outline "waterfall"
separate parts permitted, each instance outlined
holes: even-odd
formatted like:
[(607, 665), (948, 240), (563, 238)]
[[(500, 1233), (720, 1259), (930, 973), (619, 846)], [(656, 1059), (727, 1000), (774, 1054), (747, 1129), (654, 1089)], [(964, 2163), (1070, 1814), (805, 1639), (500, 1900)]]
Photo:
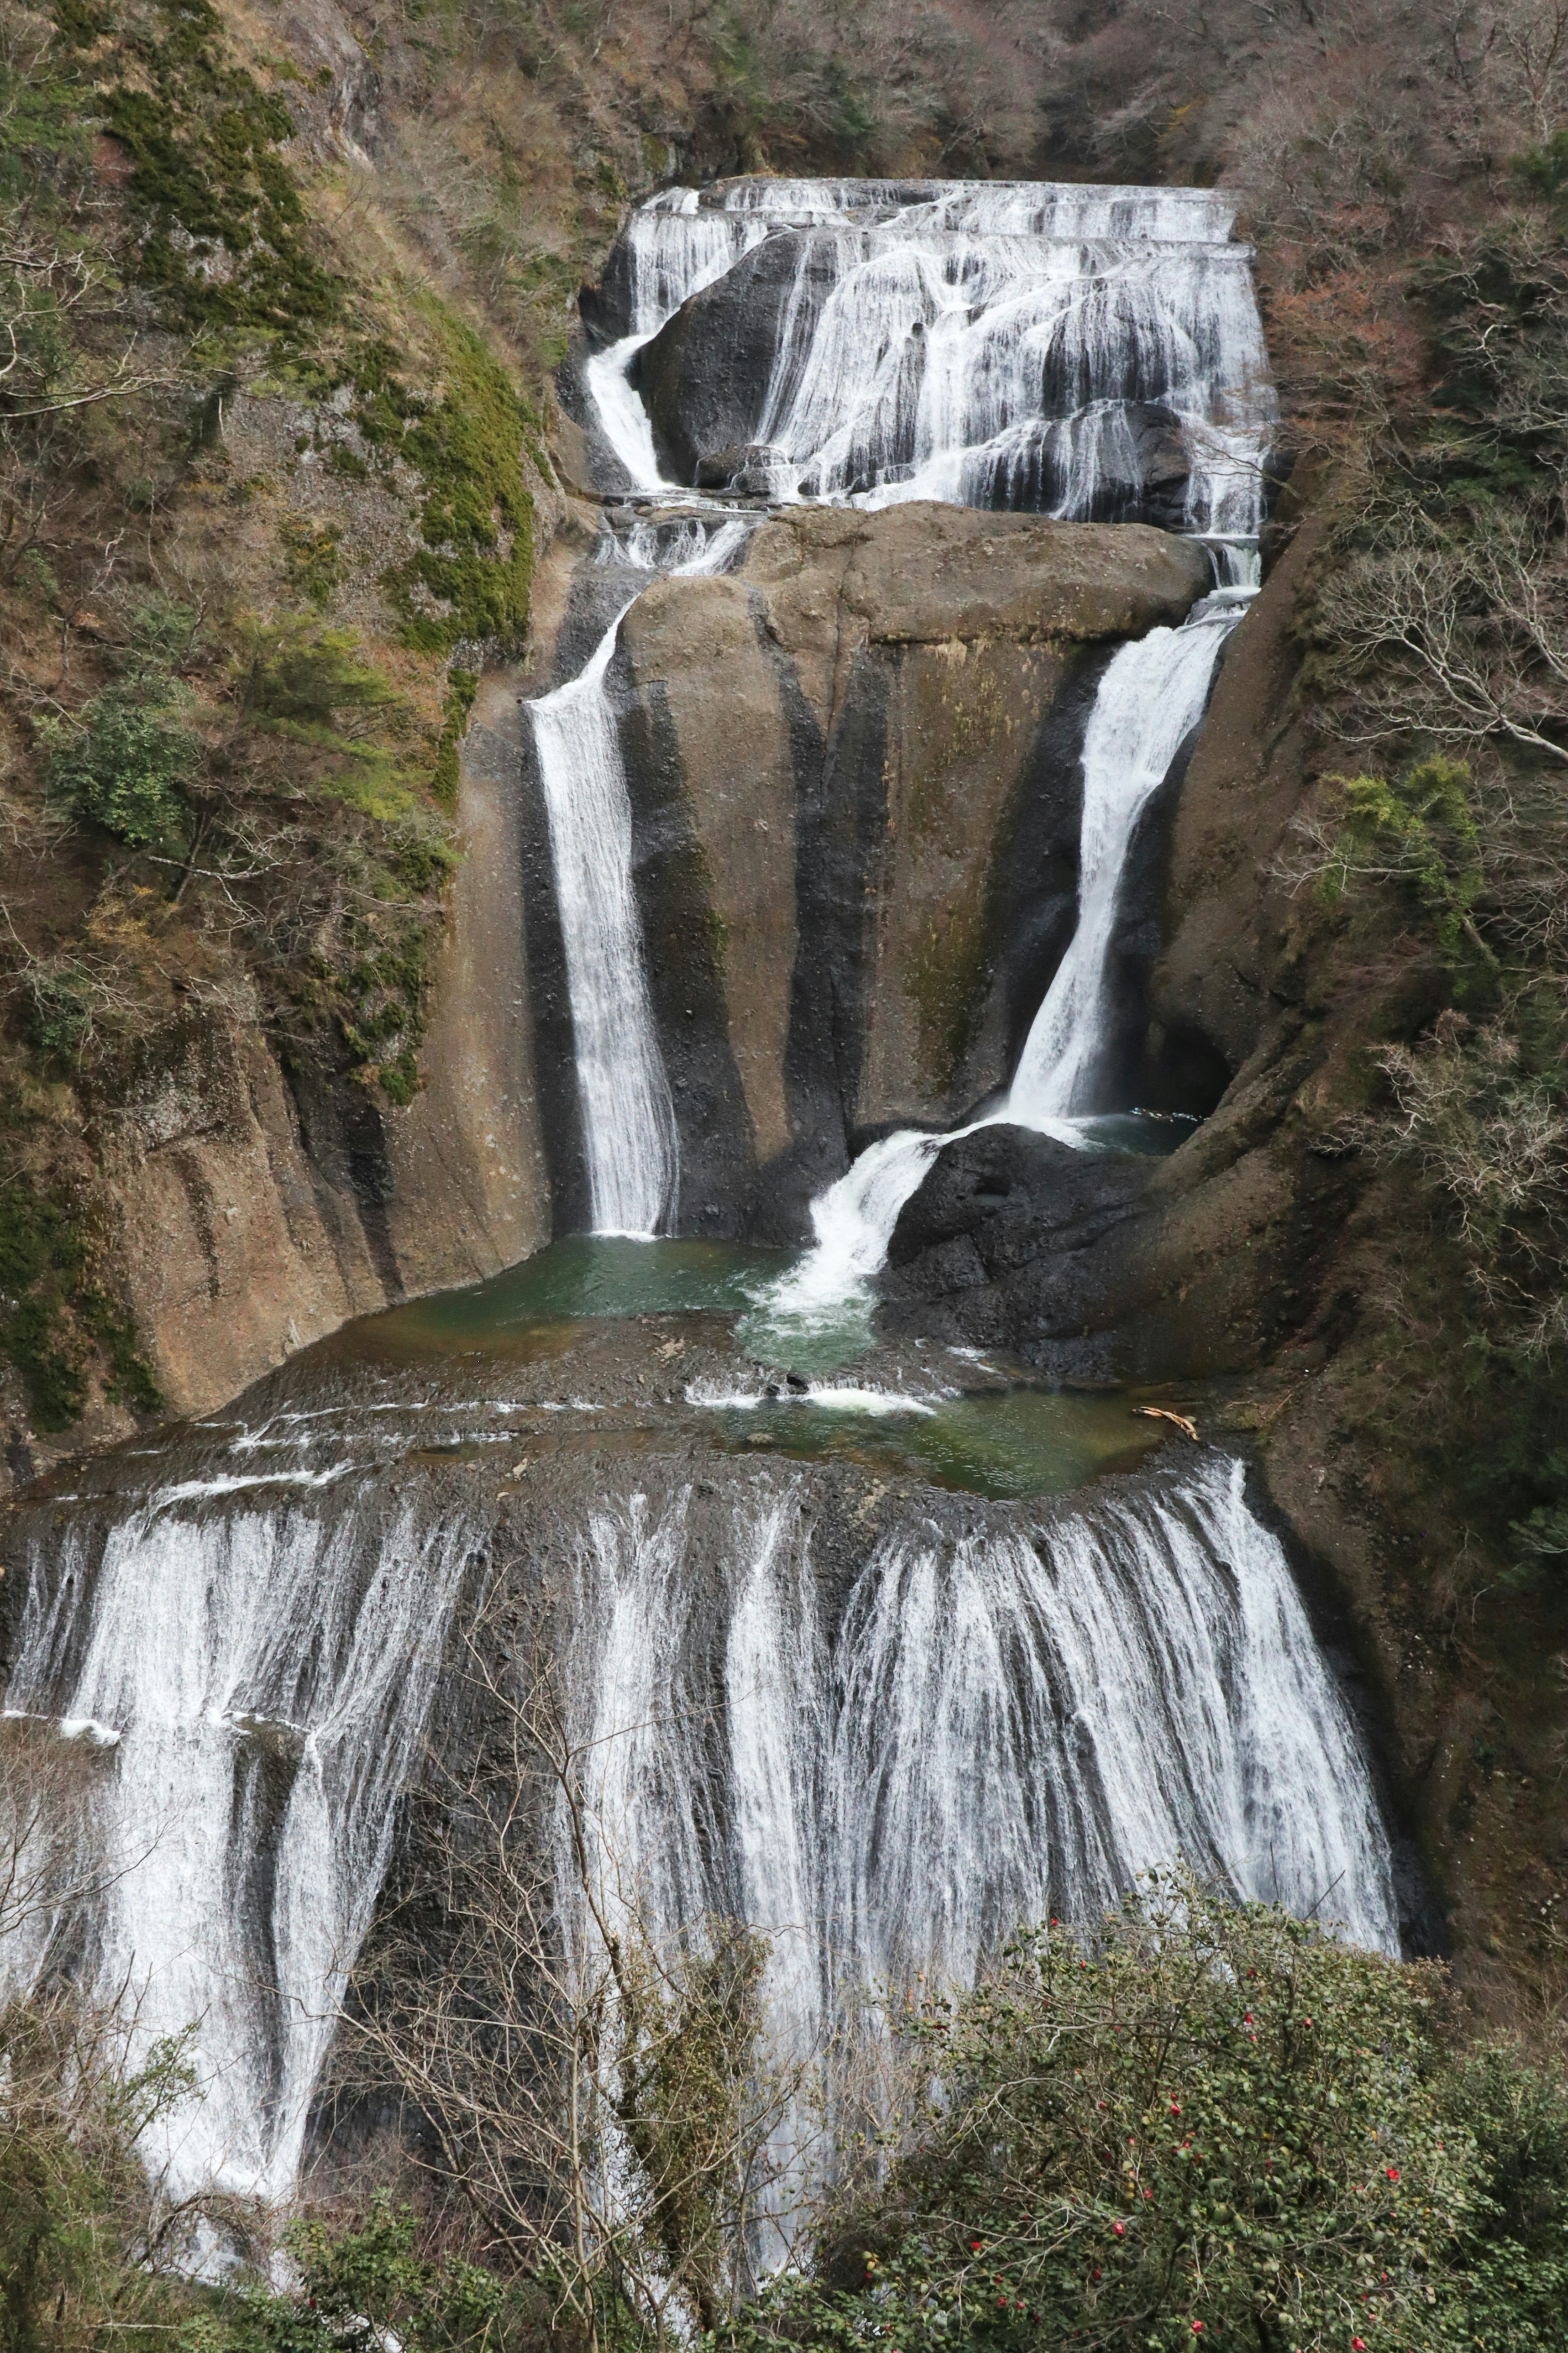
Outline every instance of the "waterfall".
[(1255, 533), (1258, 480), (1276, 411), (1246, 248), (1228, 243), (1235, 203), (1220, 193), (1019, 184), (743, 181), (713, 192), (669, 191), (634, 212), (624, 235), (629, 332), (584, 371), (606, 439), (637, 491), (665, 490), (648, 419), (629, 381), (637, 355), (683, 302), (731, 270), (768, 237), (792, 238), (793, 265), (767, 389), (740, 439), (772, 445), (798, 495), (876, 504), (918, 497), (1091, 520), (1136, 520), (1146, 509), (1149, 438), (1166, 428), (1182, 453), (1184, 527), (1224, 544)]
[[(714, 1915), (752, 1923), (770, 1938), (770, 2028), (780, 2061), (807, 2066), (869, 1987), (924, 1970), (963, 1982), (1001, 1935), (1049, 1913), (1088, 1923), (1152, 1866), (1182, 1857), (1225, 1889), (1342, 1921), (1358, 1944), (1398, 1949), (1390, 1852), (1355, 1727), (1315, 1642), (1280, 1546), (1247, 1505), (1241, 1464), (1209, 1452), (1054, 1504), (995, 1506), (915, 1493), (887, 1502), (858, 1548), (820, 1539), (816, 1474), (736, 1465), (697, 1482), (677, 1463), (602, 1464), (574, 1509), (542, 1508), (509, 1574), (563, 1598), (562, 1686), (598, 1847), (604, 1914), (637, 1902), (657, 1937), (684, 1936)], [(386, 1495), (384, 1413), (421, 1412), (429, 1444), (474, 1423), (478, 1399), (415, 1397), (350, 1406), (352, 1468), (327, 1488), (344, 1446), (292, 1412), (230, 1439), (226, 1453), (272, 1448), (281, 1473), (174, 1478), (107, 1525), (95, 1505), (54, 1532), (37, 1521), (8, 1709), (89, 1744), (93, 1894), (28, 1967), (68, 1966), (104, 1999), (131, 1996), (132, 2054), (191, 2026), (201, 2094), (162, 2122), (145, 2151), (171, 2192), (288, 2195), (342, 1996), (383, 1884), (402, 1792), (437, 1701), (447, 1630), (489, 1548), (477, 1508), (442, 1500), (425, 1517)], [(773, 2139), (774, 2230), (821, 2128), (807, 2102), (780, 2116)], [(445, 1692), (446, 1712), (465, 1720), (461, 1683)]]
[(1117, 650), (1100, 682), (1084, 736), (1078, 921), (1070, 941), (1028, 1034), (1000, 1117), (1037, 1129), (1092, 1108), (1092, 1081), (1102, 1060), (1110, 1020), (1108, 970), (1121, 884), (1138, 820), (1204, 712), (1215, 661), (1237, 615), (1203, 606), (1179, 628), (1158, 628)]
[(902, 1979), (919, 1968), (967, 1982), (987, 1949), (1023, 1920), (1098, 1917), (1148, 1868), (1181, 1857), (1234, 1894), (1343, 1922), (1355, 1943), (1398, 1951), (1389, 1846), (1352, 1722), (1319, 1651), (1279, 1544), (1247, 1506), (1241, 1464), (1210, 1454), (1173, 1477), (1121, 1485), (1058, 1511), (955, 1535), (908, 1514), (874, 1546), (833, 1626), (818, 1597), (801, 1483), (734, 1503), (720, 1544), (718, 1599), (699, 1599), (682, 1567), (690, 1551), (689, 1493), (598, 1514), (583, 1555), (573, 1701), (595, 1765), (594, 1807), (622, 1881), (637, 1885), (656, 1924), (671, 1933), (710, 1913), (745, 1918), (773, 1937), (784, 2030), (798, 2048), (810, 2042), (839, 1986)]
[[(655, 1938), (682, 1935), (706, 1917), (742, 1918), (770, 1937), (770, 2031), (779, 2062), (805, 2067), (870, 1987), (973, 1980), (984, 1956), (1023, 1922), (1092, 1922), (1151, 1868), (1180, 1858), (1229, 1893), (1342, 1923), (1352, 1942), (1389, 1953), (1400, 1949), (1390, 1850), (1354, 1725), (1319, 1651), (1279, 1544), (1247, 1508), (1241, 1464), (1212, 1453), (1175, 1476), (1121, 1485), (1065, 1508), (955, 1534), (910, 1512), (882, 1534), (836, 1614), (820, 1596), (803, 1480), (732, 1495), (705, 1548), (718, 1588), (694, 1578), (691, 1491), (595, 1512), (580, 1556), (570, 1695), (612, 1903), (633, 1889)], [(782, 2118), (770, 2150), (774, 2218), (787, 2205), (821, 2126), (806, 2104)]]
[[(1062, 518), (1133, 521), (1147, 512), (1152, 475), (1181, 451), (1183, 529), (1205, 540), (1231, 594), (1115, 657), (1100, 686), (1086, 738), (1079, 923), (1026, 1043), (1006, 1103), (991, 1114), (1082, 1142), (1070, 1115), (1083, 1110), (1104, 1039), (1106, 967), (1123, 863), (1138, 815), (1201, 712), (1222, 639), (1256, 577), (1263, 470), (1275, 410), (1246, 248), (1228, 243), (1235, 205), (1216, 191), (949, 182), (739, 180), (711, 191), (669, 190), (634, 211), (623, 237), (630, 332), (588, 364), (587, 379), (606, 437), (638, 489), (664, 491), (650, 423), (628, 375), (637, 354), (683, 302), (740, 265), (770, 236), (794, 239), (771, 373), (749, 438), (771, 447), (799, 495), (877, 506), (910, 497), (1043, 512)], [(599, 1145), (591, 1145), (595, 1229), (655, 1230), (673, 1197), (674, 1118), (647, 1017), (639, 962), (627, 949), (600, 1007), (584, 986), (579, 1088), (616, 1161), (600, 1193)], [(850, 1308), (864, 1313), (899, 1215), (946, 1139), (909, 1132), (882, 1140), (812, 1205), (815, 1247), (763, 1303), (772, 1322), (810, 1333)], [(582, 731), (584, 765), (603, 780), (582, 889), (561, 892), (569, 966), (605, 961), (588, 887), (606, 900), (621, 884), (598, 883), (596, 844), (618, 828), (625, 795), (603, 681), (610, 649), (603, 644), (579, 682), (533, 708), (542, 763), (556, 709)], [(595, 1023), (628, 1065), (624, 1080), (591, 1039)], [(614, 934), (636, 946), (628, 870), (626, 914)], [(551, 779), (552, 827), (568, 788)]]
[[(627, 597), (579, 676), (528, 705), (546, 813), (567, 971), (576, 1073), (595, 1233), (647, 1237), (662, 1230), (674, 1214), (679, 1183), (679, 1136), (649, 993), (634, 880), (632, 814), (615, 711), (605, 683), (621, 622), (636, 596)], [(722, 570), (744, 543), (746, 523), (732, 521), (712, 530), (689, 522), (668, 533), (640, 523), (624, 542), (605, 533), (603, 557), (629, 565), (688, 575)]]
[(633, 878), (631, 808), (614, 713), (605, 682), (623, 614), (617, 614), (581, 675), (529, 706), (550, 833), (571, 1004), (575, 1063), (595, 1232), (648, 1236), (661, 1229), (674, 1208), (679, 1176), (679, 1140), (670, 1092), (654, 1027)]
[(54, 1941), (64, 1953), (86, 1937), (88, 1983), (105, 2003), (127, 2002), (133, 2063), (161, 2038), (193, 2029), (197, 2094), (159, 2122), (145, 2155), (173, 2197), (215, 2188), (243, 2196), (284, 2197), (297, 2176), (310, 2106), (351, 1967), (368, 1926), (390, 1852), (395, 1805), (429, 1716), (446, 1632), (471, 1538), (460, 1516), (423, 1533), (406, 1509), (373, 1540), (353, 1512), (325, 1522), (278, 1494), (271, 1506), (201, 1511), (201, 1499), (165, 1490), (100, 1537), (77, 1522), (55, 1546), (35, 1544), (6, 1712), (88, 1735), (100, 1750), (91, 1811), (96, 1894), (88, 1921), (58, 1920)]
[(1018, 1124), (1082, 1149), (1086, 1137), (1072, 1115), (1089, 1110), (1094, 1075), (1102, 1059), (1110, 1016), (1108, 970), (1122, 873), (1139, 818), (1204, 712), (1215, 661), (1239, 611), (1227, 602), (1205, 600), (1178, 629), (1161, 628), (1119, 649), (1101, 679), (1084, 737), (1078, 919), (1075, 931), (1031, 1027), (1007, 1093), (985, 1117), (952, 1132), (898, 1131), (869, 1146), (841, 1178), (811, 1203), (814, 1246), (759, 1298), (767, 1324), (781, 1333), (805, 1336), (873, 1306), (872, 1280), (884, 1264), (900, 1214), (944, 1146), (993, 1124)]

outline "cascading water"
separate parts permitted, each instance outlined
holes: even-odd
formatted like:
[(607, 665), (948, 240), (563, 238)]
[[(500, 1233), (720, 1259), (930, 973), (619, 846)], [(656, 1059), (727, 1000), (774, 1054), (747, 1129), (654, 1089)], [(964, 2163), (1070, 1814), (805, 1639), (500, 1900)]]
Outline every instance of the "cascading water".
[(1118, 649), (1100, 681), (1084, 738), (1078, 925), (1029, 1031), (1007, 1094), (984, 1119), (943, 1134), (906, 1129), (877, 1141), (812, 1206), (815, 1247), (767, 1289), (760, 1302), (767, 1324), (782, 1335), (809, 1334), (869, 1309), (872, 1280), (884, 1264), (899, 1216), (945, 1145), (988, 1124), (1015, 1123), (1081, 1148), (1087, 1137), (1073, 1115), (1088, 1110), (1110, 1018), (1107, 974), (1121, 877), (1139, 818), (1204, 711), (1217, 656), (1238, 616), (1234, 605), (1204, 602), (1179, 629), (1158, 628)]
[[(655, 1027), (635, 892), (631, 806), (606, 678), (622, 621), (636, 595), (622, 606), (582, 673), (552, 693), (528, 703), (548, 825), (567, 969), (576, 1071), (595, 1233), (646, 1236), (661, 1231), (673, 1211), (679, 1181), (679, 1146), (671, 1095)], [(743, 543), (747, 524), (733, 520), (711, 529), (690, 522), (661, 534), (656, 526), (637, 525), (625, 542), (605, 534), (604, 558), (633, 567), (688, 575), (721, 571)]]
[[(75, 1524), (61, 1546), (35, 1545), (6, 1715), (50, 1722), (100, 1748), (92, 1810), (95, 1900), (87, 1922), (60, 1917), (52, 1944), (62, 1951), (85, 1939), (89, 1985), (104, 2001), (129, 2001), (133, 2061), (163, 2038), (190, 2031), (198, 2094), (161, 2120), (146, 2153), (173, 2197), (216, 2188), (242, 2196), (286, 2196), (297, 2175), (310, 2103), (347, 1977), (369, 1923), (389, 1855), (396, 1802), (425, 1730), (470, 1534), (460, 1515), (422, 1531), (408, 1510), (370, 1533), (349, 1514), (326, 1519), (252, 1476), (245, 1504), (211, 1509), (224, 1485), (201, 1479), (161, 1492), (106, 1533)], [(56, 1958), (49, 1943), (26, 1957), (34, 1973)]]
[[(681, 1375), (661, 1463), (646, 1363), (634, 1407), (604, 1408), (604, 1451), (573, 1455), (531, 1519), (525, 1486), (504, 1573), (570, 1588), (562, 1674), (606, 1860), (607, 1910), (637, 1890), (671, 1936), (723, 1914), (766, 1932), (780, 2055), (805, 2061), (865, 1985), (923, 1969), (965, 1979), (1000, 1934), (1052, 1910), (1081, 1921), (1177, 1855), (1234, 1891), (1343, 1920), (1357, 1942), (1397, 1949), (1390, 1852), (1353, 1725), (1313, 1640), (1279, 1546), (1247, 1507), (1240, 1466), (1211, 1453), (1066, 1504), (986, 1504), (863, 1479), (858, 1512), (815, 1477), (707, 1453), (712, 1478), (691, 1479), (702, 1419), (751, 1377), (730, 1344), (708, 1382)], [(295, 2176), (336, 2008), (374, 1913), (470, 1564), (477, 1564), (548, 1432), (602, 1410), (581, 1394), (521, 1394), (554, 1342), (536, 1335), (505, 1366), (503, 1396), (449, 1399), (378, 1366), (364, 1388), (285, 1392), (255, 1424), (164, 1440), (185, 1472), (116, 1499), (57, 1497), (38, 1514), (8, 1706), (45, 1736), (78, 1739), (92, 1777), (93, 1894), (8, 1957), (13, 1985), (57, 1964), (134, 1998), (137, 2048), (190, 2027), (204, 2097), (172, 2115), (148, 2153), (174, 2188), (286, 2194)], [(786, 239), (776, 338), (748, 429), (775, 453), (783, 495), (873, 504), (923, 496), (1101, 521), (1147, 517), (1159, 481), (1181, 481), (1175, 521), (1211, 542), (1231, 588), (1111, 658), (1086, 731), (1079, 924), (994, 1116), (1082, 1143), (1109, 1019), (1106, 973), (1122, 871), (1139, 818), (1202, 711), (1216, 658), (1253, 571), (1270, 406), (1245, 250), (1228, 245), (1229, 205), (1213, 192), (931, 183), (741, 181), (710, 195), (674, 190), (635, 213), (623, 244), (624, 333), (585, 366), (605, 436), (635, 488), (666, 489), (635, 363), (682, 301)], [(595, 1230), (646, 1238), (673, 1220), (680, 1147), (649, 997), (611, 671), (620, 622), (649, 576), (724, 569), (757, 518), (687, 511), (605, 529), (596, 554), (618, 611), (580, 676), (529, 706), (560, 904)], [(948, 1136), (888, 1136), (813, 1208), (818, 1242), (773, 1302), (805, 1324), (868, 1289), (901, 1207)], [(472, 1475), (487, 1445), (513, 1468), (488, 1512), (472, 1483), (405, 1505), (392, 1467), (456, 1452)], [(871, 1381), (801, 1394), (821, 1415), (940, 1409)], [(774, 2159), (798, 2176), (812, 2123), (803, 2109), (780, 2121)]]
[(626, 333), (587, 363), (586, 377), (606, 441), (637, 491), (668, 491), (647, 413), (631, 383), (638, 355), (683, 302), (742, 264), (769, 237), (791, 239), (789, 279), (765, 388), (738, 438), (773, 449), (794, 494), (875, 504), (918, 497), (1089, 520), (1135, 520), (1148, 511), (1150, 445), (1165, 433), (1181, 453), (1183, 525), (1226, 548), (1255, 533), (1258, 487), (1275, 409), (1246, 248), (1227, 243), (1235, 205), (1221, 193), (1012, 184), (741, 181), (709, 195), (673, 191), (634, 213), (624, 237)]
[[(827, 2036), (871, 1989), (926, 1978), (968, 1985), (986, 1953), (1024, 1920), (1093, 1920), (1139, 1877), (1179, 1855), (1231, 1894), (1343, 1922), (1355, 1944), (1400, 1951), (1389, 1847), (1350, 1714), (1327, 1671), (1278, 1542), (1247, 1509), (1240, 1463), (1209, 1456), (1189, 1472), (1053, 1516), (954, 1534), (914, 1516), (883, 1535), (836, 1613), (819, 1598), (802, 1482), (769, 1485), (732, 1501), (717, 1547), (717, 1591), (702, 1601), (691, 1591), (691, 1489), (595, 1514), (579, 1557), (571, 1694), (607, 1883), (596, 1891), (606, 1916), (634, 1889), (645, 1928), (672, 1937), (713, 1916), (744, 1919), (771, 1940), (771, 2031), (782, 2066), (827, 2065)], [(810, 2166), (821, 2119), (797, 2103), (773, 2133), (762, 2263), (787, 2246), (787, 2210)]]
[[(592, 1764), (587, 1799), (620, 1887), (634, 1886), (653, 1929), (672, 1935), (709, 1916), (744, 1918), (773, 1940), (771, 1996), (782, 2061), (808, 2059), (830, 2022), (869, 1987), (972, 1979), (984, 1955), (1022, 1921), (1093, 1919), (1150, 1868), (1179, 1856), (1233, 1894), (1343, 1922), (1354, 1942), (1394, 1953), (1399, 1942), (1389, 1851), (1354, 1727), (1319, 1651), (1279, 1545), (1247, 1506), (1241, 1465), (1213, 1455), (1181, 1474), (1056, 1514), (956, 1534), (914, 1516), (881, 1538), (834, 1618), (820, 1599), (799, 1482), (742, 1498), (730, 1514), (714, 1599), (697, 1601), (688, 1581), (689, 1490), (596, 1515), (582, 1552), (572, 1683), (578, 1733)], [(813, 2129), (803, 2113), (782, 2123), (773, 2158), (786, 2182)]]
[[(664, 491), (648, 417), (629, 380), (637, 355), (681, 304), (743, 263), (771, 236), (794, 239), (773, 364), (751, 437), (786, 461), (796, 493), (879, 505), (907, 497), (1045, 511), (1064, 518), (1131, 520), (1144, 512), (1149, 488), (1142, 441), (1157, 415), (1184, 448), (1184, 528), (1205, 540), (1232, 591), (1116, 656), (1103, 679), (1087, 733), (1079, 927), (1023, 1051), (1007, 1101), (992, 1113), (1072, 1141), (1104, 1039), (1106, 967), (1122, 868), (1138, 815), (1202, 712), (1221, 644), (1256, 575), (1263, 471), (1274, 407), (1246, 248), (1227, 244), (1235, 206), (1222, 193), (1010, 184), (739, 181), (714, 192), (670, 191), (634, 212), (621, 243), (629, 332), (588, 365), (604, 434), (637, 489)], [(812, 1206), (816, 1246), (762, 1303), (773, 1326), (808, 1332), (865, 1308), (899, 1215), (946, 1139), (907, 1131), (880, 1141)], [(667, 1198), (668, 1124), (642, 1121), (635, 1131), (647, 1163), (638, 1205)], [(589, 671), (603, 680), (604, 648)]]
[[(581, 1556), (580, 1629), (571, 1672), (579, 1729), (594, 1761), (590, 1799), (609, 1852), (670, 1930), (714, 1912), (749, 1919), (795, 1949), (804, 1936), (819, 1983), (898, 1978), (921, 1967), (966, 1980), (999, 1933), (1050, 1911), (1092, 1920), (1146, 1868), (1180, 1854), (1238, 1894), (1342, 1920), (1358, 1944), (1398, 1949), (1388, 1848), (1354, 1729), (1319, 1651), (1278, 1542), (1247, 1507), (1240, 1463), (1212, 1455), (1180, 1475), (1007, 1528), (954, 1536), (917, 1519), (876, 1546), (831, 1627), (817, 1598), (800, 1484), (740, 1501), (730, 1520), (710, 1618), (687, 1585), (689, 1493), (595, 1514)], [(722, 1688), (724, 1763), (714, 1771), (711, 1694)]]

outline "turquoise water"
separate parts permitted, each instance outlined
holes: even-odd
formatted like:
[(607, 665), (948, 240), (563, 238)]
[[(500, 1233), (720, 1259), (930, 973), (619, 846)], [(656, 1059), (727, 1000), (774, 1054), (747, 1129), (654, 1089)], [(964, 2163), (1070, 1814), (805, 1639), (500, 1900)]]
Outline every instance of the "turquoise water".
[(426, 1342), (434, 1346), (479, 1345), (521, 1334), (531, 1325), (584, 1318), (612, 1319), (646, 1314), (693, 1312), (743, 1313), (751, 1303), (753, 1288), (781, 1271), (789, 1254), (721, 1242), (582, 1237), (558, 1241), (511, 1269), (474, 1286), (434, 1295), (376, 1317), (371, 1328), (378, 1340)]
[[(910, 1477), (995, 1499), (1021, 1499), (1065, 1492), (1110, 1469), (1128, 1467), (1169, 1434), (1168, 1426), (1139, 1417), (1127, 1398), (1116, 1393), (1058, 1392), (1007, 1382), (1005, 1373), (982, 1360), (967, 1364), (938, 1348), (901, 1388), (889, 1390), (886, 1368), (875, 1377), (883, 1386), (856, 1389), (852, 1361), (866, 1351), (866, 1328), (851, 1317), (840, 1330), (769, 1341), (768, 1325), (755, 1301), (788, 1261), (788, 1253), (700, 1241), (580, 1238), (559, 1242), (493, 1279), (384, 1312), (358, 1324), (350, 1346), (407, 1361), (490, 1348), (510, 1358), (543, 1362), (574, 1347), (573, 1324), (647, 1315), (700, 1314), (731, 1319), (741, 1345), (758, 1358), (813, 1380), (805, 1395), (779, 1381), (779, 1395), (704, 1405), (695, 1390), (640, 1425), (640, 1443), (656, 1443), (666, 1417), (709, 1432), (715, 1448), (801, 1460), (853, 1461), (889, 1478)], [(552, 1423), (550, 1442), (604, 1442), (585, 1420), (572, 1434)], [(991, 1384), (972, 1395), (942, 1395), (964, 1380)], [(527, 1435), (519, 1422), (519, 1443), (536, 1443), (547, 1434), (542, 1427)]]
[(1110, 1470), (1130, 1467), (1170, 1433), (1168, 1425), (1139, 1418), (1123, 1396), (1015, 1388), (937, 1401), (926, 1413), (871, 1416), (819, 1403), (768, 1402), (750, 1409), (724, 1409), (713, 1416), (723, 1443), (733, 1451), (775, 1454), (801, 1460), (847, 1460), (890, 1476), (913, 1476), (944, 1487), (999, 1500), (1019, 1500), (1068, 1491)]

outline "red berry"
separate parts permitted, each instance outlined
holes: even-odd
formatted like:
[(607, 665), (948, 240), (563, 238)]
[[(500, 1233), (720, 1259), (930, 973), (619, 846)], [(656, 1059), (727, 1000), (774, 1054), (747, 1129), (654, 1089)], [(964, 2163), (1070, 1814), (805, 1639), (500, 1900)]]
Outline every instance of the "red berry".
[(1386, 2169), (1386, 2178), (1390, 2182), (1396, 2183), (1400, 2178), (1399, 2168), (1391, 2167)]
[(1113, 2226), (1114, 2234), (1119, 2238), (1125, 2235), (1125, 2223), (1118, 2220)]

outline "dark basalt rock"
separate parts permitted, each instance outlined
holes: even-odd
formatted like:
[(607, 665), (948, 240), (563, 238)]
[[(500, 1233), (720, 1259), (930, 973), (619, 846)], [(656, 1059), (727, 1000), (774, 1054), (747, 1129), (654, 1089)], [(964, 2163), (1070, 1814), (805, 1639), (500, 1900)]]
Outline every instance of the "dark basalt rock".
[[(1139, 521), (1178, 533), (1184, 529), (1191, 455), (1176, 415), (1160, 402), (1131, 399), (1121, 407), (1128, 439), (1120, 445), (1113, 435), (1104, 442), (1093, 501), (1083, 520), (1113, 523)], [(1046, 417), (1034, 433), (994, 460), (990, 473), (988, 503), (994, 510), (1047, 513), (1056, 512), (1068, 487), (1061, 446), (1051, 417)]]
[(972, 1245), (971, 1257), (987, 1278), (1027, 1262), (1047, 1247), (1081, 1248), (1127, 1215), (1146, 1187), (1153, 1163), (1127, 1155), (1083, 1151), (1024, 1127), (997, 1124), (962, 1139), (944, 1149), (900, 1215), (889, 1248), (889, 1265), (902, 1275), (905, 1296), (918, 1287), (920, 1265), (929, 1254), (963, 1238)]
[(803, 351), (808, 342), (804, 314), (826, 297), (837, 279), (830, 245), (807, 232), (787, 231), (768, 237), (712, 284), (691, 295), (637, 356), (636, 382), (652, 422), (662, 459), (677, 480), (695, 484), (703, 455), (754, 445), (792, 297), (804, 278), (802, 313), (797, 313), (797, 340)]
[(589, 351), (598, 351), (626, 337), (631, 331), (633, 290), (633, 268), (630, 246), (619, 237), (610, 251), (598, 285), (584, 284), (578, 297), (579, 312)]
[(784, 454), (773, 444), (752, 443), (731, 446), (699, 458), (695, 471), (697, 488), (764, 496), (773, 495), (787, 486), (792, 470)]
[(1028, 1130), (1001, 1124), (958, 1141), (942, 1152), (898, 1219), (882, 1282), (881, 1328), (980, 1346), (1008, 1345), (1065, 1379), (1105, 1379), (1121, 1375), (1114, 1271), (1121, 1258), (1117, 1230), (1141, 1221), (1142, 1194), (1157, 1163), (1127, 1155), (1084, 1152)]

